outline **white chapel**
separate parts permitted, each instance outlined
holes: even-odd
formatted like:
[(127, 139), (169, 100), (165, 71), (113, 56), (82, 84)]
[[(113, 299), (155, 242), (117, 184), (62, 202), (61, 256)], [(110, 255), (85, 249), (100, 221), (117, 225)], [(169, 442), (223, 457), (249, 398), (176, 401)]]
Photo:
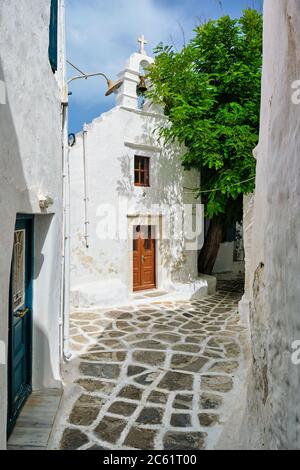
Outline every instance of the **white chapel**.
[(71, 251), (71, 300), (73, 308), (89, 308), (127, 304), (132, 301), (160, 296), (166, 300), (170, 297), (184, 300), (205, 295), (209, 292), (207, 280), (197, 278), (197, 256), (203, 242), (203, 210), (191, 189), (199, 186), (200, 175), (197, 171), (185, 171), (181, 164), (182, 147), (163, 143), (158, 134), (159, 127), (168, 125), (168, 121), (159, 107), (141, 99), (137, 91), (150, 85), (144, 78), (145, 70), (154, 61), (145, 51), (145, 39), (141, 36), (139, 52), (131, 55), (119, 77), (122, 84), (116, 93), (116, 106), (89, 123), (76, 137), (76, 142), (70, 151)]

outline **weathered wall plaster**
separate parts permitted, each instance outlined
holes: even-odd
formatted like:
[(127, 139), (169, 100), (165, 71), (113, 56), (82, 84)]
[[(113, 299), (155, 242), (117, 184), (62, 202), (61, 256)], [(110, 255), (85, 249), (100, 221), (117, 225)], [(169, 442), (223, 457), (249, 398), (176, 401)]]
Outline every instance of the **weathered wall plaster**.
[(249, 310), (250, 306), (251, 284), (251, 265), (252, 243), (253, 219), (254, 194), (251, 194), (244, 196), (243, 209), (243, 232), (244, 232), (243, 236), (245, 259), (245, 290), (244, 295), (239, 304), (239, 311), (241, 318), (241, 320), (244, 324), (249, 325)]
[(245, 430), (245, 445), (250, 448), (285, 449), (300, 449), (300, 407), (299, 400), (300, 366), (292, 365), (292, 342), (300, 339), (300, 318), (299, 311), (300, 299), (299, 278), (300, 256), (300, 178), (300, 107), (292, 102), (292, 83), (300, 78), (300, 2), (296, 0), (266, 0), (264, 8), (264, 55), (260, 141), (257, 150), (257, 174), (254, 204), (251, 251), (251, 258), (247, 264), (248, 269), (247, 280), (251, 300), (250, 316), (253, 364), (248, 393), (248, 409)]
[[(6, 104), (0, 104), (0, 216), (1, 220), (0, 257), (0, 340), (7, 351), (9, 282), (14, 228), (17, 213), (36, 214), (34, 233), (35, 243), (33, 297), (33, 316), (34, 320), (33, 341), (33, 389), (57, 386), (60, 375), (59, 370), (59, 329), (61, 266), (62, 218), (61, 145), (60, 86), (50, 67), (48, 57), (50, 6), (50, 0), (2, 0), (0, 4), (0, 79), (5, 83), (6, 93)], [(6, 448), (7, 385), (7, 365), (0, 365), (0, 448)], [(39, 205), (39, 196), (44, 193), (53, 195), (54, 203), (49, 214), (46, 210), (42, 215)]]

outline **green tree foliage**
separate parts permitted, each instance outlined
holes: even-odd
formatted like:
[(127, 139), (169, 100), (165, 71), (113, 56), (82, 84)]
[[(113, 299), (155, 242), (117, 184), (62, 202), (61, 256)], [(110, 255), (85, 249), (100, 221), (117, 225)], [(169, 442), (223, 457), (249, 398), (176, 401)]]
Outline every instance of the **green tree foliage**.
[(148, 93), (153, 101), (162, 105), (172, 125), (159, 131), (166, 140), (177, 140), (186, 145), (186, 152), (183, 156), (183, 164), (186, 169), (196, 168), (201, 172), (201, 188), (198, 188), (198, 194), (205, 194), (206, 214), (209, 218), (221, 217), (225, 225), (241, 219), (241, 196), (254, 190), (255, 162), (252, 152), (258, 141), (262, 58), (262, 15), (253, 9), (246, 9), (241, 18), (236, 20), (226, 16), (214, 21), (210, 21), (196, 28), (194, 38), (179, 52), (172, 47), (161, 44), (155, 49), (155, 62), (149, 69), (148, 73), (152, 86)]

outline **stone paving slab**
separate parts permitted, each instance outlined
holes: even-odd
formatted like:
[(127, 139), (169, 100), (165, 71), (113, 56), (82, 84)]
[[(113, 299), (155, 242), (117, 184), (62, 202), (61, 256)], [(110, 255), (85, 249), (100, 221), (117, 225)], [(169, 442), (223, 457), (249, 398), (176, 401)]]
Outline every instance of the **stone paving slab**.
[(240, 335), (245, 331), (239, 322), (237, 306), (243, 292), (242, 282), (221, 281), (216, 294), (200, 300), (185, 302), (159, 302), (133, 307), (95, 312), (77, 312), (71, 317), (72, 349), (77, 358), (68, 364), (67, 377), (72, 376), (79, 392), (69, 405), (69, 410), (61, 410), (62, 419), (58, 429), (59, 441), (57, 449), (123, 449), (192, 450), (209, 448), (221, 433), (230, 411), (228, 407), (236, 389), (236, 376), (243, 359)]

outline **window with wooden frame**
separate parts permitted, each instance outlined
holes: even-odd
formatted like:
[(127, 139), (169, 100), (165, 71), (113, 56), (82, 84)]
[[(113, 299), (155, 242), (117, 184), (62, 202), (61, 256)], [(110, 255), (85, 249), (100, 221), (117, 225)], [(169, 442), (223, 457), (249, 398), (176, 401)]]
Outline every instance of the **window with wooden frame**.
[(134, 169), (135, 171), (134, 175), (135, 186), (149, 187), (150, 185), (150, 157), (135, 156), (135, 165)]

